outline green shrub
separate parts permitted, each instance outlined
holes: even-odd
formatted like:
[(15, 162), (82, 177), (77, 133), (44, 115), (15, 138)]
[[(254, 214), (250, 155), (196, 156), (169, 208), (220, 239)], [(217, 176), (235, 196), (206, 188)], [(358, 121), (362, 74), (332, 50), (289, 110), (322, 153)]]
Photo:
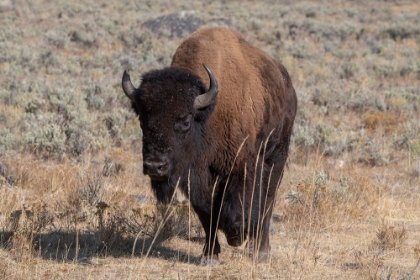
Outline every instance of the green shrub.
[(35, 152), (44, 154), (48, 157), (52, 157), (61, 156), (65, 151), (66, 135), (58, 124), (53, 123), (49, 123), (36, 128), (26, 135), (26, 141), (30, 146), (30, 150)]
[(22, 147), (23, 142), (21, 138), (22, 137), (19, 137), (18, 133), (14, 133), (11, 128), (6, 127), (0, 129), (0, 150), (4, 149), (9, 150), (20, 150)]

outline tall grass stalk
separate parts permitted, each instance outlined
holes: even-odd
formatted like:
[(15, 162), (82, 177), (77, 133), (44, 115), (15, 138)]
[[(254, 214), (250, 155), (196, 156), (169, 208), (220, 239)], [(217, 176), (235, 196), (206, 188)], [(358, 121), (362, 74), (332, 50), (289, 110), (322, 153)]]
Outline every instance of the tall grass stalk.
[[(176, 184), (174, 192), (163, 216), (161, 222), (160, 222), (155, 234), (149, 247), (141, 263), (139, 271), (141, 271), (143, 268), (145, 264), (147, 257), (148, 257), (155, 242), (163, 227), (175, 211), (175, 208), (169, 206), (173, 205), (172, 204), (178, 188), (180, 181), (181, 178), (179, 178)], [(170, 208), (172, 210), (169, 212)]]

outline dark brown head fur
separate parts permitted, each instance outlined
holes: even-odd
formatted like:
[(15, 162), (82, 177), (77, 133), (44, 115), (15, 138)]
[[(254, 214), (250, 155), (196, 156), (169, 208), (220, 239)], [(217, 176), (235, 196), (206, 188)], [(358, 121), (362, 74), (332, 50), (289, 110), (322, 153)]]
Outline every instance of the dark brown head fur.
[[(168, 169), (165, 175), (160, 177), (151, 175), (153, 189), (159, 201), (168, 203), (172, 196), (178, 179), (186, 176), (191, 163), (191, 159), (195, 158), (202, 145), (200, 135), (204, 135), (206, 121), (214, 109), (214, 105), (209, 106), (203, 110), (197, 110), (193, 107), (196, 96), (206, 93), (207, 89), (198, 76), (176, 68), (167, 68), (162, 70), (154, 70), (143, 75), (141, 85), (133, 95), (134, 101), (132, 105), (140, 120), (140, 124), (143, 132), (143, 157), (144, 161), (165, 157), (168, 161)], [(147, 165), (145, 163), (144, 170), (148, 175)]]

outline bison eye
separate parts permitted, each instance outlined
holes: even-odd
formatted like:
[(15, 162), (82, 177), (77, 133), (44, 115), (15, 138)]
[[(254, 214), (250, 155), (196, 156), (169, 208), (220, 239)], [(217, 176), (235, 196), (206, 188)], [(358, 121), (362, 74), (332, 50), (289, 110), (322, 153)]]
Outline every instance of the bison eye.
[(181, 118), (176, 122), (174, 126), (174, 130), (179, 133), (186, 133), (190, 130), (192, 117), (191, 115), (187, 115), (186, 117)]

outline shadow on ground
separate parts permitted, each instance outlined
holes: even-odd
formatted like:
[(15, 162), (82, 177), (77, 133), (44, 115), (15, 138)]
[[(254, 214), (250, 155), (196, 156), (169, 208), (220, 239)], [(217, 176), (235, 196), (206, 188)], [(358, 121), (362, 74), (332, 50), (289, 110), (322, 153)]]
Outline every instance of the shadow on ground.
[[(33, 236), (24, 236), (10, 232), (4, 231), (0, 233), (0, 247), (9, 252), (15, 252), (21, 250), (30, 251), (34, 254), (46, 260), (54, 260), (58, 262), (75, 262), (79, 263), (90, 264), (93, 257), (106, 257), (110, 256), (119, 258), (136, 257), (144, 257), (159, 258), (167, 260), (175, 260), (185, 263), (200, 264), (200, 256), (192, 255), (185, 251), (172, 249), (162, 244), (166, 239), (159, 236), (157, 238), (149, 237), (144, 237), (136, 239), (132, 237), (121, 237), (107, 238), (104, 233), (99, 231), (86, 233), (82, 233), (77, 236), (74, 232), (68, 232), (56, 231), (45, 233), (40, 233)], [(204, 239), (200, 237), (192, 237), (189, 241), (203, 243)], [(33, 250), (28, 250), (29, 246)], [(107, 239), (107, 242), (102, 241)]]

